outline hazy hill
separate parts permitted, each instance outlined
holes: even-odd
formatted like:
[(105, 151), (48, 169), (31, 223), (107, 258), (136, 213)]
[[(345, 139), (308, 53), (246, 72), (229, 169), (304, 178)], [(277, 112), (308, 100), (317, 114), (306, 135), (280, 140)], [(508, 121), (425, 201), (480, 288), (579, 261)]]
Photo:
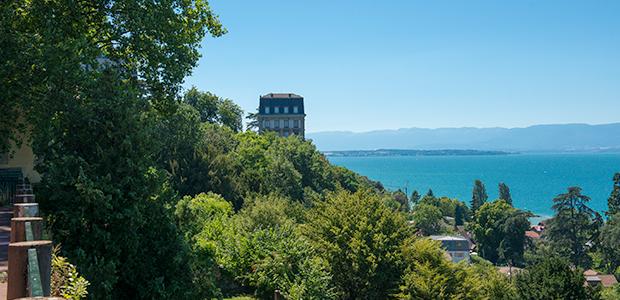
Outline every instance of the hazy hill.
[(307, 137), (313, 140), (319, 149), (323, 151), (389, 149), (463, 149), (486, 150), (517, 151), (620, 151), (620, 123), (598, 125), (578, 124), (546, 125), (537, 125), (524, 128), (473, 128), (469, 127), (461, 128), (442, 128), (436, 129), (412, 128), (393, 130), (382, 130), (358, 133), (348, 132), (326, 132), (308, 133)]

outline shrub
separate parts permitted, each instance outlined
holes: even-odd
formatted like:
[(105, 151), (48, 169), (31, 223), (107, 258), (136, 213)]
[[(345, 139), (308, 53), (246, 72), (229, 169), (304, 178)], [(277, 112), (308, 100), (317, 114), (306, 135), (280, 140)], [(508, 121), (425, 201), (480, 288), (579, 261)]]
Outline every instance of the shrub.
[(88, 294), (87, 289), (90, 284), (86, 279), (79, 274), (75, 266), (68, 262), (67, 258), (58, 255), (59, 248), (55, 247), (53, 251), (52, 258), (51, 285), (51, 296), (60, 297), (67, 299), (77, 300), (86, 298)]

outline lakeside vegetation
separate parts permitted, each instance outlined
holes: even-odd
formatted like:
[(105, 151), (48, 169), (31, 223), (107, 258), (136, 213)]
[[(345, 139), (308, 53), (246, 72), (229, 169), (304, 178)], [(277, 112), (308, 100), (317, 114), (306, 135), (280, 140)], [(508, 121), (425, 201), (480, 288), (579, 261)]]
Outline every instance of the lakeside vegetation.
[[(270, 300), (277, 289), (285, 299), (583, 299), (618, 298), (619, 288), (603, 290), (584, 286), (583, 268), (618, 274), (620, 262), (620, 173), (615, 176), (606, 221), (588, 207), (588, 199), (575, 187), (554, 199), (554, 216), (540, 242), (527, 240), (528, 213), (513, 207), (508, 187), (500, 186), (501, 199), (489, 201), (483, 182), (475, 182), (470, 204), (427, 192), (424, 196), (387, 191), (382, 185), (347, 169), (331, 165), (309, 140), (242, 131), (243, 111), (231, 100), (194, 89), (181, 93), (182, 80), (198, 62), (197, 45), (207, 32), (216, 37), (226, 32), (205, 1), (149, 2), (147, 11), (139, 1), (125, 0), (105, 3), (51, 1), (46, 3), (9, 1), (1, 4), (2, 46), (0, 93), (2, 97), (0, 132), (14, 141), (31, 143), (39, 161), (37, 168), (44, 178), (35, 189), (54, 241), (62, 244), (62, 255), (89, 281), (88, 296), (93, 299), (209, 299), (247, 295)], [(479, 253), (471, 264), (450, 262), (439, 244), (425, 235), (458, 233), (461, 226), (472, 233)], [(509, 278), (497, 271), (496, 265), (520, 266), (525, 270)]]

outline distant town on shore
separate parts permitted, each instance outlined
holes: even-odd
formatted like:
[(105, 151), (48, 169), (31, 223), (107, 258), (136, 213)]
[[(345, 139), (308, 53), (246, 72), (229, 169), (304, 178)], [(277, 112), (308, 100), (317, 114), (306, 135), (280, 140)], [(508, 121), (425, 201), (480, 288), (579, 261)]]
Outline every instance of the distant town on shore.
[(502, 155), (517, 154), (516, 152), (494, 151), (472, 150), (445, 149), (439, 150), (424, 150), (402, 149), (379, 149), (375, 150), (361, 150), (339, 151), (328, 151), (323, 153), (327, 156), (340, 157), (372, 157), (395, 156), (441, 156), (484, 155)]

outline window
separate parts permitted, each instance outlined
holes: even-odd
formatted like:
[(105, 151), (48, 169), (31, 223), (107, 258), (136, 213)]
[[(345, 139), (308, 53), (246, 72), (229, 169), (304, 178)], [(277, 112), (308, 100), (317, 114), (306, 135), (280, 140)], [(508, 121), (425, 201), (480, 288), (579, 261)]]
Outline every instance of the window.
[(289, 120), (284, 120), (284, 128), (289, 128)]
[(280, 126), (280, 120), (274, 120), (274, 128), (279, 128)]
[(279, 107), (275, 106), (277, 107), (274, 107), (274, 112), (275, 114), (279, 114)]
[(299, 112), (298, 106), (294, 106), (293, 109), (293, 113), (298, 114)]
[(264, 108), (265, 112), (265, 114), (270, 114), (270, 106), (269, 108), (268, 106)]
[(289, 112), (289, 107), (287, 106), (285, 107), (283, 107), (284, 113), (284, 114), (288, 114)]
[(269, 128), (270, 126), (270, 121), (268, 120), (264, 120), (263, 123), (263, 127), (265, 128)]
[(294, 120), (293, 123), (293, 127), (295, 128), (299, 128), (299, 120)]

